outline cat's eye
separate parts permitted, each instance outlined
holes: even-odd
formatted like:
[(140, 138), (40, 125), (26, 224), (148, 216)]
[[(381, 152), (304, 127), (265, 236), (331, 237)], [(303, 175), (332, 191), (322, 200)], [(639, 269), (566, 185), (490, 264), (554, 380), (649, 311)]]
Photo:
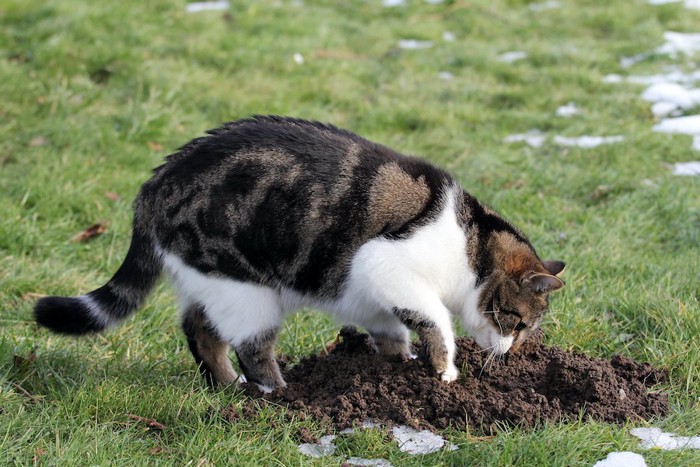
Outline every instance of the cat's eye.
[(515, 327), (515, 331), (521, 331), (527, 327), (527, 326), (524, 321), (520, 321)]

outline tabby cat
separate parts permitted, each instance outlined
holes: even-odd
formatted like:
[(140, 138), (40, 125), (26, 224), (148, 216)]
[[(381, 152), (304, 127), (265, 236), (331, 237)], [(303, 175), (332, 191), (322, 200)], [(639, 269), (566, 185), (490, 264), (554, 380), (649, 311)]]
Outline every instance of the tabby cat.
[(183, 328), (199, 369), (211, 384), (240, 380), (228, 357), (229, 345), (234, 348), (245, 377), (266, 391), (286, 386), (274, 357), (275, 340), (285, 315), (305, 306), (325, 310), (344, 322), (360, 325), (369, 332), (379, 354), (410, 356), (409, 329), (414, 330), (425, 346), (427, 359), (442, 380), (450, 383), (458, 377), (452, 319), (455, 314), (481, 347), (497, 356), (516, 348), (539, 325), (548, 308), (548, 295), (565, 284), (556, 276), (565, 268), (561, 261), (541, 261), (525, 235), (462, 189), (450, 175), (421, 159), (406, 156), (331, 125), (275, 116), (259, 116), (226, 124), (187, 144), (154, 171), (135, 199), (132, 241), (124, 262), (106, 285), (79, 297), (44, 297), (35, 306), (36, 321), (56, 332), (75, 335), (97, 332), (120, 322), (142, 305), (164, 268), (169, 273), (182, 305)]

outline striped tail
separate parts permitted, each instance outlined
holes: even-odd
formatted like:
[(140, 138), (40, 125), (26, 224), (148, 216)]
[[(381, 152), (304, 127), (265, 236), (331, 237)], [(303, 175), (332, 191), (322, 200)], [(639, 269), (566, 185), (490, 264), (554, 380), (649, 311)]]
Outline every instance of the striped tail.
[(78, 297), (63, 297), (53, 296), (41, 298), (35, 305), (34, 314), (36, 321), (41, 325), (61, 334), (78, 335), (100, 331), (110, 326), (117, 324), (138, 309), (154, 286), (162, 269), (162, 261), (151, 238), (135, 228), (132, 237), (132, 241), (125, 260), (111, 279), (103, 286), (85, 295)]

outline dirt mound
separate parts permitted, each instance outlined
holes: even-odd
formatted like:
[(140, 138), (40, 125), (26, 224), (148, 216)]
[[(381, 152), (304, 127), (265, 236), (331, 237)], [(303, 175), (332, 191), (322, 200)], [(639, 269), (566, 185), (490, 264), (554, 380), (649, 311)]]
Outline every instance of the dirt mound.
[(588, 357), (582, 354), (542, 345), (541, 335), (525, 343), (517, 353), (485, 366), (486, 354), (470, 339), (458, 339), (457, 365), (462, 368), (462, 375), (458, 381), (448, 384), (441, 382), (429, 365), (421, 359), (405, 361), (373, 354), (368, 336), (357, 332), (352, 328), (342, 328), (338, 345), (328, 355), (307, 357), (283, 372), (289, 387), (264, 395), (249, 386), (246, 391), (255, 399), (263, 399), (287, 406), (294, 411), (332, 424), (339, 429), (359, 424), (368, 419), (381, 423), (406, 425), (416, 428), (440, 429), (450, 426), (461, 428), (467, 425), (488, 433), (497, 421), (529, 427), (541, 422), (583, 418), (615, 423), (664, 415), (668, 410), (667, 395), (649, 391), (650, 387), (667, 379), (667, 372), (622, 356), (615, 356), (610, 361)]

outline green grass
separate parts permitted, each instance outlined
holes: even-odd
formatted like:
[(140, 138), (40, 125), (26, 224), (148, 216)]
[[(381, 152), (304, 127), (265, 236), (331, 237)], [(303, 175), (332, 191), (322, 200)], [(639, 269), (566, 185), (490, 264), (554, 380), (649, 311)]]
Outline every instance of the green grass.
[[(124, 258), (130, 235), (131, 199), (164, 156), (208, 128), (252, 114), (276, 113), (331, 122), (408, 153), (420, 154), (450, 170), (470, 192), (508, 216), (528, 234), (542, 256), (567, 261), (566, 288), (556, 298), (544, 327), (548, 342), (606, 358), (618, 352), (670, 369), (671, 415), (652, 424), (685, 435), (700, 435), (700, 308), (698, 291), (700, 264), (700, 178), (672, 176), (665, 163), (698, 159), (687, 137), (652, 133), (653, 118), (636, 85), (603, 83), (607, 73), (655, 74), (674, 60), (654, 56), (627, 71), (620, 69), (619, 58), (649, 51), (661, 44), (664, 30), (696, 32), (700, 15), (677, 4), (654, 7), (642, 2), (561, 1), (562, 8), (533, 14), (524, 0), (449, 1), (437, 6), (414, 0), (404, 7), (383, 8), (380, 1), (353, 2), (233, 1), (229, 12), (186, 14), (183, 1), (59, 2), (4, 0), (0, 6), (0, 437), (0, 464), (40, 464), (339, 465), (346, 457), (386, 458), (396, 465), (590, 465), (615, 450), (641, 451), (649, 465), (698, 465), (699, 452), (642, 451), (627, 428), (595, 423), (553, 424), (533, 430), (507, 429), (486, 440), (458, 430), (447, 434), (461, 449), (417, 458), (400, 452), (384, 433), (374, 430), (338, 440), (338, 452), (332, 459), (312, 460), (298, 453), (294, 433), (304, 425), (320, 436), (327, 431), (311, 421), (289, 420), (283, 410), (267, 410), (231, 424), (212, 414), (226, 404), (242, 405), (242, 396), (234, 391), (205, 391), (178, 327), (171, 291), (161, 285), (143, 310), (121, 328), (101, 336), (72, 339), (51, 335), (31, 322), (32, 293), (76, 295), (102, 285)], [(339, 327), (321, 314), (307, 313), (288, 320), (278, 349), (295, 357), (318, 351)], [(505, 136), (535, 128), (553, 135), (626, 135), (625, 142), (589, 150), (546, 145), (538, 149), (502, 143)], [(70, 243), (72, 235), (101, 219), (111, 221), (108, 233), (88, 243)], [(556, 107), (573, 100), (584, 113), (568, 120), (554, 116)], [(399, 39), (431, 40), (435, 46), (426, 50), (399, 50)], [(509, 65), (495, 60), (496, 55), (512, 50), (526, 50), (528, 58)], [(166, 426), (160, 433), (129, 416), (152, 418)], [(37, 361), (21, 363), (14, 356), (27, 357), (34, 348)], [(454, 43), (441, 40), (444, 30), (456, 34)], [(439, 71), (451, 71), (453, 80), (440, 80)], [(293, 62), (295, 52), (304, 55), (304, 65)], [(122, 198), (113, 202), (104, 192), (115, 192)]]

